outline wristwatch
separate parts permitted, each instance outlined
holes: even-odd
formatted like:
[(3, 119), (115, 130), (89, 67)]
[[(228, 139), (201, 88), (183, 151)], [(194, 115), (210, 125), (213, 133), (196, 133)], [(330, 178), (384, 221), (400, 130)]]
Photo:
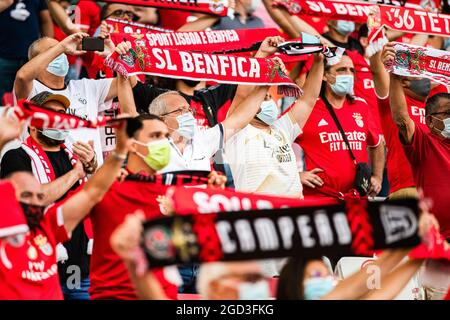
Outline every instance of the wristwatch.
[(96, 153), (94, 151), (94, 155), (93, 159), (88, 163), (89, 164), (83, 165), (84, 171), (88, 174), (92, 174), (94, 173), (96, 169), (98, 164), (97, 161)]

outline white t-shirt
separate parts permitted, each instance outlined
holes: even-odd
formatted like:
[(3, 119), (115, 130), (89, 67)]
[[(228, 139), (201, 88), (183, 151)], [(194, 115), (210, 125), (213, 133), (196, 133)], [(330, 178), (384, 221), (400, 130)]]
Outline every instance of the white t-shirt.
[(170, 140), (171, 150), (171, 158), (169, 164), (159, 172), (162, 173), (171, 172), (175, 171), (194, 170), (211, 171), (211, 159), (215, 153), (220, 149), (221, 134), (220, 129), (221, 123), (211, 128), (204, 130), (196, 129), (194, 136), (185, 146), (183, 155), (172, 140)]
[[(33, 88), (28, 99), (43, 91), (48, 91), (57, 94), (65, 95), (70, 101), (70, 106), (66, 113), (90, 120), (96, 118), (102, 112), (112, 107), (112, 100), (106, 102), (105, 100), (110, 88), (113, 79), (102, 79), (98, 80), (90, 79), (83, 79), (79, 80), (71, 80), (64, 89), (53, 89), (49, 88), (37, 80), (33, 80)], [(96, 153), (99, 166), (103, 163), (102, 146), (99, 129), (90, 129), (80, 128), (82, 129), (71, 130), (70, 135), (66, 142), (69, 147), (76, 141), (81, 141), (86, 143), (90, 140), (94, 141), (94, 149)]]
[(301, 131), (301, 130), (290, 111), (277, 120), (271, 127), (271, 133), (256, 128), (249, 124), (244, 129), (237, 133), (228, 140), (225, 145), (225, 156), (231, 168), (235, 184), (236, 190), (247, 192), (251, 192), (275, 195), (302, 197), (302, 189), (297, 168), (296, 157), (292, 148), (292, 144)]

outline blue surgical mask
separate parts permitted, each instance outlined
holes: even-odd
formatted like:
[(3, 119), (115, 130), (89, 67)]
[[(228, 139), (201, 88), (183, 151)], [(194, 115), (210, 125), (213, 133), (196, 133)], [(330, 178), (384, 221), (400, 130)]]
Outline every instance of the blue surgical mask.
[(337, 74), (335, 83), (330, 85), (331, 88), (334, 93), (339, 96), (344, 96), (348, 94), (353, 94), (354, 82), (354, 76), (352, 75), (338, 75)]
[(268, 284), (266, 280), (263, 280), (253, 283), (246, 282), (239, 285), (238, 289), (239, 293), (239, 300), (266, 300), (270, 299), (270, 289)]
[(69, 131), (65, 130), (51, 129), (44, 129), (43, 131), (42, 129), (42, 134), (48, 138), (59, 141), (65, 141), (69, 134)]
[(196, 121), (192, 113), (188, 112), (181, 115), (176, 118), (178, 122), (179, 126), (180, 127), (176, 130), (178, 134), (179, 134), (187, 139), (191, 139), (194, 135), (196, 126)]
[(67, 57), (65, 54), (61, 54), (51, 62), (50, 63), (47, 68), (47, 71), (55, 76), (64, 77), (66, 76), (69, 70), (69, 65)]
[(308, 279), (304, 281), (304, 296), (305, 300), (319, 300), (333, 290), (335, 286), (335, 279), (331, 276), (326, 277), (317, 277)]
[(277, 105), (274, 100), (270, 99), (272, 100), (263, 101), (261, 104), (261, 111), (255, 116), (259, 119), (268, 125), (272, 125), (277, 119), (279, 113)]
[(355, 23), (351, 21), (342, 20), (338, 20), (335, 27), (336, 31), (342, 35), (346, 36), (355, 31)]

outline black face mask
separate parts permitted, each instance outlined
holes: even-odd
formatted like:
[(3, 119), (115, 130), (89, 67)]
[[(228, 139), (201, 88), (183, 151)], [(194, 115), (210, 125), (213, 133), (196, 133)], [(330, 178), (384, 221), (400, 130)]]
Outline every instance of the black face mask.
[(431, 90), (431, 83), (430, 79), (424, 78), (423, 79), (417, 80), (410, 80), (410, 82), (409, 89), (414, 92), (418, 96), (426, 98), (429, 94)]
[(40, 225), (40, 223), (44, 215), (45, 208), (44, 206), (32, 205), (21, 202), (20, 203), (20, 204), (24, 213), (28, 226), (32, 232), (33, 231), (36, 230)]
[(181, 81), (182, 81), (188, 86), (192, 88), (197, 86), (200, 82), (200, 81), (189, 80), (181, 79)]

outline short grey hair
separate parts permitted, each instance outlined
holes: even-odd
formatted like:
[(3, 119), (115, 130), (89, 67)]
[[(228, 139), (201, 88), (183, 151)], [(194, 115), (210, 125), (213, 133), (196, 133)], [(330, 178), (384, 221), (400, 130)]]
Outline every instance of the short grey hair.
[(173, 91), (168, 91), (161, 94), (153, 100), (149, 106), (148, 110), (150, 114), (154, 114), (155, 115), (160, 116), (166, 113), (167, 111), (167, 105), (164, 98), (170, 95), (177, 95), (182, 97), (180, 93), (177, 91), (171, 90)]
[(42, 40), (47, 39), (52, 39), (52, 38), (45, 36), (38, 39), (31, 43), (31, 44), (28, 49), (28, 59), (30, 60), (36, 56), (38, 55), (37, 48), (38, 45)]

